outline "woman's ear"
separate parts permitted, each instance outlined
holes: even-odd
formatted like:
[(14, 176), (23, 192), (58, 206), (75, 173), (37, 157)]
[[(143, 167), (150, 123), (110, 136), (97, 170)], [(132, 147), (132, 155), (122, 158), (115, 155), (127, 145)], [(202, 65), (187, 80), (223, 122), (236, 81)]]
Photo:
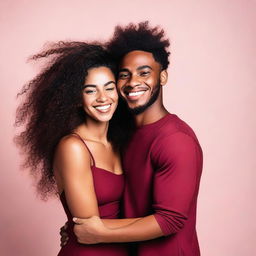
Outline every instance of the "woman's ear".
[(168, 79), (168, 74), (166, 70), (162, 70), (160, 74), (160, 84), (163, 86), (167, 83)]

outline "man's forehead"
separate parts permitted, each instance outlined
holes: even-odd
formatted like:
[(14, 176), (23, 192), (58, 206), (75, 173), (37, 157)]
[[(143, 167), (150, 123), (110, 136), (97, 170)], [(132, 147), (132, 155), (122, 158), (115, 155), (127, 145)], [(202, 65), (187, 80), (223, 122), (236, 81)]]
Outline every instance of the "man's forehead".
[(151, 67), (158, 64), (155, 60), (152, 53), (144, 51), (139, 50), (135, 50), (126, 54), (123, 58), (120, 64), (120, 69), (126, 68), (129, 69), (137, 68), (141, 66), (149, 66)]

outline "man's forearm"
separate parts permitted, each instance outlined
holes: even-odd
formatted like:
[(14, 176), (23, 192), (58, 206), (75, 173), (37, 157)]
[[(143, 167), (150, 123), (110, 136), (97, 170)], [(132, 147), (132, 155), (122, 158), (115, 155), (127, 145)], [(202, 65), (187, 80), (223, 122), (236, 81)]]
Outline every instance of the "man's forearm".
[(109, 229), (117, 229), (125, 227), (141, 219), (142, 218), (128, 218), (124, 219), (101, 219), (105, 226)]
[(141, 218), (121, 228), (109, 229), (101, 235), (101, 239), (103, 243), (120, 242), (128, 242), (141, 241), (154, 239), (163, 236), (163, 233), (154, 216), (152, 215), (142, 218)]

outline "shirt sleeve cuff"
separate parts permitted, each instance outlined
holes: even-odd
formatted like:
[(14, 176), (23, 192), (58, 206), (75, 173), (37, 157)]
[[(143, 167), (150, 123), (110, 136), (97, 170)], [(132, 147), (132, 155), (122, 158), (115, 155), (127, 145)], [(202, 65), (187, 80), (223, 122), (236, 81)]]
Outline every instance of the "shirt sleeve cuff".
[(162, 231), (164, 235), (165, 236), (166, 236), (177, 233), (177, 232), (183, 228), (184, 224), (184, 220), (182, 221), (175, 221), (175, 224), (172, 223), (174, 222), (173, 220), (169, 220), (169, 218), (162, 215), (163, 214), (156, 213), (152, 216), (154, 216)]

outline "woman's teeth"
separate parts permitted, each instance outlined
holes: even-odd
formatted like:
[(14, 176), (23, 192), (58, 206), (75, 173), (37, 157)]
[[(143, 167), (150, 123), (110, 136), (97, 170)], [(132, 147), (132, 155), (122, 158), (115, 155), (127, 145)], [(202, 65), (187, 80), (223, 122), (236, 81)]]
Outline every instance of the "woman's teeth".
[(105, 110), (109, 108), (110, 108), (111, 104), (107, 104), (109, 105), (99, 106), (94, 107), (99, 110)]
[(145, 93), (145, 91), (139, 91), (135, 92), (132, 92), (128, 93), (128, 96), (136, 96), (141, 95)]

